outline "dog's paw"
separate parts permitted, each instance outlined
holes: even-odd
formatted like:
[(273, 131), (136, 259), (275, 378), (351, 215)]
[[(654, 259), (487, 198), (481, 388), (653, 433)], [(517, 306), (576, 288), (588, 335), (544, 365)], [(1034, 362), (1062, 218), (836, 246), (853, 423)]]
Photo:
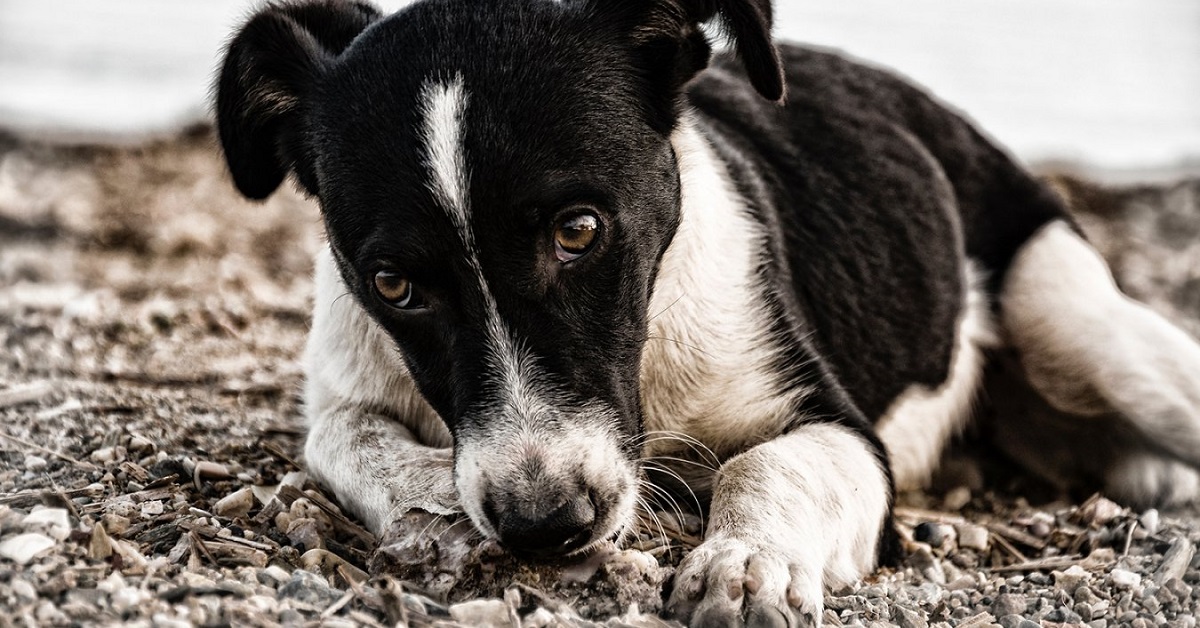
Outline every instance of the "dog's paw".
[(686, 557), (676, 572), (673, 591), (667, 609), (672, 616), (690, 626), (808, 627), (819, 626), (823, 607), (821, 571), (808, 565), (801, 556), (793, 556), (776, 548), (756, 546), (736, 538), (714, 538), (704, 542)]

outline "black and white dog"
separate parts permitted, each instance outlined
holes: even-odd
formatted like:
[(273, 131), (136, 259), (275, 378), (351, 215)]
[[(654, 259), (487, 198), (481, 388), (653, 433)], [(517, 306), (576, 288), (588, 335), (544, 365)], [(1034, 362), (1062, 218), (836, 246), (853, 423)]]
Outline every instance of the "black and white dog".
[[(1107, 481), (1119, 498), (1194, 497), (1200, 452), (1200, 346), (1162, 318), (1119, 293), (1104, 262), (1073, 226), (1060, 200), (956, 114), (903, 80), (826, 52), (772, 43), (769, 0), (424, 0), (386, 18), (368, 4), (336, 0), (268, 4), (248, 21), (229, 46), (216, 93), (220, 137), (236, 186), (254, 200), (269, 196), (289, 174), (321, 204), (329, 245), (317, 260), (315, 313), (307, 354), (308, 465), (311, 473), (376, 532), (408, 509), (467, 514), (478, 529), (520, 555), (571, 554), (623, 535), (651, 478), (673, 491), (695, 491), (709, 504), (705, 540), (679, 567), (669, 609), (696, 624), (818, 622), (823, 588), (858, 579), (898, 547), (889, 516), (894, 490), (927, 482), (946, 443), (968, 420), (990, 349), (1013, 350), (1031, 386), (1052, 406), (1080, 418), (1120, 416), (1147, 443)], [(702, 22), (721, 21), (737, 53), (712, 59)]]

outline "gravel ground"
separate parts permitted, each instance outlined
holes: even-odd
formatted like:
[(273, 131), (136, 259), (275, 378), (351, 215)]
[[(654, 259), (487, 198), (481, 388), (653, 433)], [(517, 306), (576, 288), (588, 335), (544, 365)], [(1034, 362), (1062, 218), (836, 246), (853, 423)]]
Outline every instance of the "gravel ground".
[[(117, 623), (149, 625), (576, 625), (594, 621), (623, 626), (655, 626), (672, 567), (699, 538), (701, 521), (690, 514), (653, 513), (625, 548), (607, 547), (577, 564), (520, 565), (475, 536), (468, 524), (413, 513), (378, 540), (341, 512), (298, 467), (299, 351), (307, 329), (311, 257), (320, 239), (319, 215), (310, 203), (289, 191), (257, 206), (236, 198), (225, 178), (208, 129), (198, 128), (172, 139), (131, 147), (48, 147), (0, 138), (0, 586), (0, 626)], [(1132, 512), (1099, 496), (1065, 495), (1051, 484), (1017, 474), (999, 457), (959, 454), (934, 491), (903, 496), (898, 514), (910, 550), (906, 563), (827, 597), (826, 625), (1195, 626), (1200, 589), (1200, 515), (1194, 510)], [(1109, 190), (1066, 175), (1055, 180), (1082, 208), (1081, 221), (1113, 264), (1124, 287), (1200, 334), (1200, 181)]]

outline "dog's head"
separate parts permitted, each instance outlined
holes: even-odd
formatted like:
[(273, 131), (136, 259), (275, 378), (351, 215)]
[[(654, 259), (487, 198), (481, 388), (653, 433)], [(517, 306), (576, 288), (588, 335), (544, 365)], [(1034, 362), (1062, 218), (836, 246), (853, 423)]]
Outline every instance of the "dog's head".
[(520, 553), (567, 554), (619, 533), (631, 521), (637, 490), (641, 427), (639, 368), (658, 262), (674, 236), (680, 215), (679, 179), (670, 137), (680, 114), (682, 86), (706, 65), (711, 51), (699, 24), (719, 16), (733, 36), (756, 88), (769, 99), (781, 98), (781, 67), (770, 37), (769, 0), (425, 0), (385, 19), (369, 4), (325, 0), (270, 5), (252, 17), (231, 43), (217, 84), (217, 112), (221, 142), (235, 183), (248, 198), (265, 199), (291, 171), (302, 188), (319, 199), (334, 256), (350, 292), (393, 339), (422, 393), (447, 424), (455, 439), (455, 474), (462, 504), (479, 529)]

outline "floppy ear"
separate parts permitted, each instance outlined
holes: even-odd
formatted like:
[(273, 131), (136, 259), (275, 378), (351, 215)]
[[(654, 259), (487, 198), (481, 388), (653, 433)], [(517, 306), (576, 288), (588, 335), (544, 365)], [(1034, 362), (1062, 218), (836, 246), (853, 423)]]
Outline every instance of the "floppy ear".
[(300, 184), (310, 194), (317, 194), (317, 182), (300, 115), (305, 101), (326, 63), (342, 52), (358, 34), (380, 17), (379, 11), (369, 4), (342, 0), (310, 0), (299, 2), (274, 2), (253, 15), (229, 44), (216, 85), (216, 116), (220, 140), (230, 172), (239, 191), (248, 198), (264, 199), (277, 189), (289, 171), (294, 171)]
[(732, 37), (736, 52), (744, 64), (751, 84), (766, 99), (778, 102), (784, 97), (784, 73), (778, 51), (772, 43), (771, 34), (773, 14), (770, 0), (588, 0), (597, 17), (616, 17), (623, 21), (637, 43), (644, 46), (651, 57), (664, 62), (664, 56), (671, 57), (670, 67), (658, 67), (667, 74), (656, 78), (667, 78), (676, 91), (707, 65), (710, 52), (709, 44), (699, 25), (717, 17), (724, 31)]

